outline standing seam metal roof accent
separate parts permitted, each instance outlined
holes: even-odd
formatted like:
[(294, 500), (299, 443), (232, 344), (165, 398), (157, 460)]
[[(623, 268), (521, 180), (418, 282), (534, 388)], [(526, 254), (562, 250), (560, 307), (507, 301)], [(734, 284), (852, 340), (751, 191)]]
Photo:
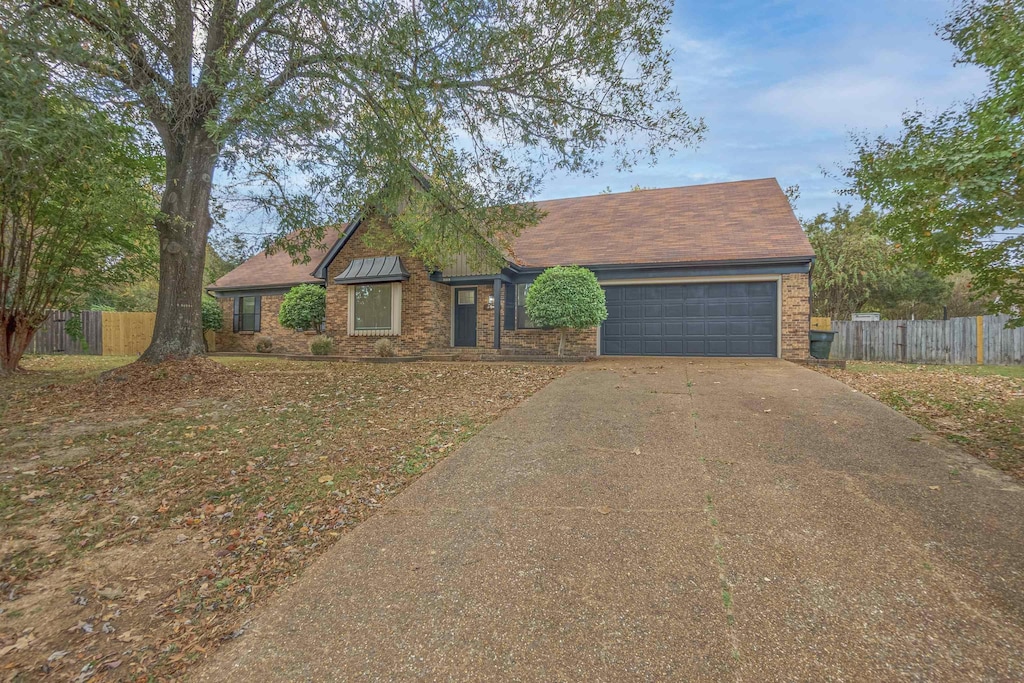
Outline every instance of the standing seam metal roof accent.
[(334, 283), (345, 284), (381, 282), (389, 282), (403, 280), (408, 280), (410, 276), (397, 255), (389, 256), (354, 259), (343, 272), (334, 278)]

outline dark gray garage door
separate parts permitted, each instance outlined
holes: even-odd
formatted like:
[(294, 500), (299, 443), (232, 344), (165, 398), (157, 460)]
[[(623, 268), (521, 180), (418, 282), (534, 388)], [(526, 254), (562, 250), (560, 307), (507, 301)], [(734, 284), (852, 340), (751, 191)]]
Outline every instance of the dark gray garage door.
[(773, 357), (777, 355), (777, 301), (776, 282), (746, 282), (740, 283), (637, 285), (605, 286), (608, 316), (601, 329), (601, 353), (607, 355), (748, 356), (764, 356)]

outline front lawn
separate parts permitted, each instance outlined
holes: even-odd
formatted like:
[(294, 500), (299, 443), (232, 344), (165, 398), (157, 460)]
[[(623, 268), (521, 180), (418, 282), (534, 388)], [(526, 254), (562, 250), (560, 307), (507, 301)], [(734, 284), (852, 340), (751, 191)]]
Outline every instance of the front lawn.
[(176, 677), (216, 646), (245, 632), (247, 615), (337, 539), (470, 436), (564, 372), (564, 367), (485, 363), (401, 364), (302, 363), (270, 359), (228, 358), (137, 369), (97, 381), (98, 374), (129, 360), (81, 356), (30, 358), (24, 365), (31, 371), (0, 384), (0, 596), (0, 662), (5, 680), (68, 679), (84, 674), (90, 680)]
[(954, 366), (851, 362), (845, 370), (821, 369), (826, 373), (902, 412), (985, 462), (1018, 478), (1024, 479), (1024, 366)]

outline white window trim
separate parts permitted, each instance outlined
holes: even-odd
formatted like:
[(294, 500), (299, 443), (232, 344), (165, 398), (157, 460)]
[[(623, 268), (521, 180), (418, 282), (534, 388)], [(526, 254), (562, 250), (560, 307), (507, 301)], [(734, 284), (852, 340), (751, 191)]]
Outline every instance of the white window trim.
[[(348, 309), (347, 324), (348, 336), (400, 336), (401, 334), (402, 282), (392, 282), (390, 283), (364, 283), (347, 285), (348, 293)], [(355, 288), (363, 284), (391, 284), (391, 325), (390, 329), (355, 330), (355, 317), (354, 310), (355, 300), (354, 296)]]

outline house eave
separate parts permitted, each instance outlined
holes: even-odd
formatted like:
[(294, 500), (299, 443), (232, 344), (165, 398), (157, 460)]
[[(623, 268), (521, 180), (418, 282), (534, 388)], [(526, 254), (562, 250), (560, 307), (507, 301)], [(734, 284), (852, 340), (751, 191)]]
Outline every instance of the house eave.
[(250, 294), (258, 293), (266, 295), (269, 293), (284, 293), (293, 287), (305, 284), (310, 284), (324, 286), (327, 284), (322, 280), (304, 280), (295, 282), (242, 285), (210, 286), (206, 288), (206, 292), (218, 297), (225, 297), (236, 292)]

